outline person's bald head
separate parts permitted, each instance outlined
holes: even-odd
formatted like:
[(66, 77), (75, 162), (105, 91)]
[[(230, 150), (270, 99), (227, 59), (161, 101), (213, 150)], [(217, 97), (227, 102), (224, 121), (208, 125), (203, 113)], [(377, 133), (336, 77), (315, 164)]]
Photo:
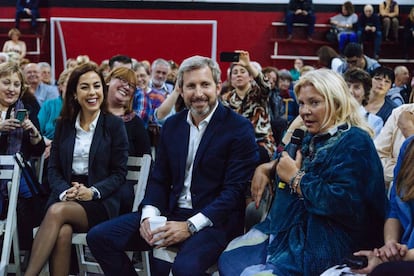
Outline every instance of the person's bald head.
[(402, 66), (396, 66), (394, 70), (395, 78), (395, 83), (398, 87), (399, 86), (410, 83), (409, 82), (409, 77), (410, 77), (408, 68), (406, 66), (400, 65)]

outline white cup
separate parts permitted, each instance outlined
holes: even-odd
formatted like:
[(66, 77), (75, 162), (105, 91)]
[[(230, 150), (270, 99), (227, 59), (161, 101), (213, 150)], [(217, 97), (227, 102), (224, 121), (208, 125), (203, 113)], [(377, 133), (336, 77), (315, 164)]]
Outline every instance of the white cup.
[[(153, 231), (165, 225), (167, 220), (168, 219), (164, 216), (155, 216), (148, 218), (148, 219), (150, 226), (150, 230)], [(160, 241), (155, 242), (156, 245), (161, 244), (163, 240), (158, 240)], [(159, 234), (155, 234), (154, 237), (155, 238), (161, 234), (162, 233), (157, 233)]]

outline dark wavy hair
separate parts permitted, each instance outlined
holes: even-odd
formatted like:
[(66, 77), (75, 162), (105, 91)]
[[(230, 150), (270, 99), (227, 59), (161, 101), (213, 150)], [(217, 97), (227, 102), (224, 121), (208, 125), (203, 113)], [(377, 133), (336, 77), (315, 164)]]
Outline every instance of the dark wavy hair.
[(103, 91), (104, 98), (100, 108), (104, 113), (108, 112), (106, 100), (107, 96), (107, 87), (105, 83), (103, 75), (99, 71), (97, 65), (93, 63), (85, 63), (74, 68), (68, 79), (66, 93), (60, 117), (61, 120), (68, 120), (74, 122), (81, 108), (77, 100), (75, 100), (75, 96), (77, 88), (78, 83), (81, 76), (89, 72), (95, 72), (100, 78)]
[(370, 93), (370, 91), (372, 87), (372, 80), (370, 74), (364, 70), (359, 68), (354, 68), (347, 70), (344, 74), (344, 78), (346, 82), (353, 83), (358, 83), (358, 82), (362, 83), (364, 90), (364, 97), (362, 101), (363, 106), (367, 105)]

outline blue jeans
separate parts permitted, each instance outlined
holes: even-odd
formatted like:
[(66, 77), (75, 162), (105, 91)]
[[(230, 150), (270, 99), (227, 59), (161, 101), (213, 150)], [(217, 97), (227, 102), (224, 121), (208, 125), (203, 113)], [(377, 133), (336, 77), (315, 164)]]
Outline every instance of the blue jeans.
[(307, 23), (308, 25), (308, 29), (307, 33), (309, 37), (310, 36), (314, 33), (314, 27), (316, 19), (315, 15), (312, 13), (307, 13), (309, 14), (305, 16), (303, 15), (295, 15), (293, 11), (288, 11), (286, 15), (285, 21), (287, 26), (287, 31), (289, 35), (291, 35), (293, 31), (293, 23)]
[(352, 42), (357, 42), (357, 37), (356, 33), (352, 32), (345, 32), (339, 34), (339, 42), (338, 40), (339, 45), (339, 49), (340, 53), (343, 53), (343, 51), (347, 43)]

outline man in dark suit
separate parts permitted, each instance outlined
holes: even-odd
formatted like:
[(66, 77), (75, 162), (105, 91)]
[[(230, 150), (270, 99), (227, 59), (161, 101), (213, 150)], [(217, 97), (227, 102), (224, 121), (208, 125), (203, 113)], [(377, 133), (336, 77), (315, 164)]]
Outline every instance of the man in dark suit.
[[(243, 232), (245, 205), (245, 190), (258, 161), (258, 151), (251, 123), (247, 120), (219, 103), (218, 96), (221, 90), (220, 79), (220, 70), (217, 63), (208, 58), (196, 56), (184, 60), (179, 69), (177, 81), (180, 92), (188, 109), (169, 118), (163, 127), (154, 168), (148, 184), (141, 212), (127, 214), (96, 226), (88, 234), (87, 238), (89, 247), (106, 275), (136, 275), (134, 268), (124, 252), (128, 248), (147, 250), (156, 242), (162, 240), (158, 247), (173, 246), (180, 248), (172, 267), (173, 275), (204, 275), (207, 268), (214, 264), (230, 240)], [(171, 265), (154, 259), (151, 269), (152, 275), (168, 275)], [(167, 224), (157, 230), (150, 231), (148, 218), (162, 214), (168, 218)], [(154, 237), (158, 232), (162, 235)]]
[(33, 30), (36, 30), (37, 23), (36, 20), (40, 16), (38, 6), (39, 8), (39, 0), (17, 0), (16, 7), (15, 27), (19, 30), (20, 24), (20, 18), (24, 17), (28, 17), (32, 19), (31, 25)]

